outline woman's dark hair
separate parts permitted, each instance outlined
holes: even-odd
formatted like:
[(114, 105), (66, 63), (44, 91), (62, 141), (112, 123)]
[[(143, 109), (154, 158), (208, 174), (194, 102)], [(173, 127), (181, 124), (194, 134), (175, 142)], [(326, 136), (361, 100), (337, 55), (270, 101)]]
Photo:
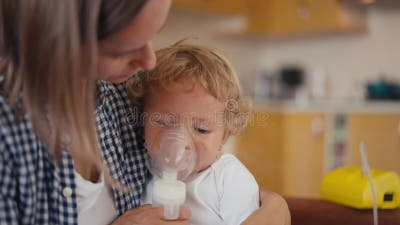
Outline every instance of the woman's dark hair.
[(134, 1), (130, 0), (103, 0), (101, 3), (100, 8), (98, 24), (97, 29), (98, 39), (101, 40), (105, 38), (110, 34), (118, 32), (130, 22), (132, 21), (133, 17), (137, 15), (142, 8), (146, 2), (146, 0), (138, 0)]
[[(96, 82), (93, 77), (97, 73), (98, 41), (123, 29), (136, 17), (144, 6), (147, 0), (0, 0), (0, 74), (4, 77), (4, 81), (0, 81), (0, 90), (5, 92), (11, 105), (15, 103), (18, 96), (22, 96), (22, 108), (29, 116), (34, 128), (41, 139), (58, 161), (60, 160), (62, 144), (67, 144), (65, 140), (69, 140), (68, 149), (71, 154), (78, 155), (79, 159), (86, 162), (95, 164), (99, 169), (104, 170), (103, 162), (99, 148), (97, 134), (94, 121), (95, 97)], [(83, 83), (83, 78), (86, 82), (85, 97), (82, 99)]]

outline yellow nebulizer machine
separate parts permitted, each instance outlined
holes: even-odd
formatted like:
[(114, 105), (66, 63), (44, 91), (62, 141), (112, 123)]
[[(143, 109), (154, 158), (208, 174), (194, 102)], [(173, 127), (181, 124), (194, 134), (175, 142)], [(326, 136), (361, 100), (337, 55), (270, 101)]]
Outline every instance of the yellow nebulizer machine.
[(363, 167), (349, 166), (338, 168), (327, 174), (323, 179), (321, 186), (321, 198), (330, 201), (358, 209), (370, 209), (374, 208), (385, 209), (392, 209), (400, 207), (400, 177), (397, 173), (390, 171), (382, 171), (371, 169), (369, 167), (365, 152), (363, 143), (360, 143), (360, 150)]
[[(347, 166), (336, 169), (325, 176), (322, 182), (321, 189), (321, 196), (323, 199), (359, 209), (371, 209), (373, 206), (373, 198), (369, 180), (363, 173), (362, 169), (360, 167), (352, 166)], [(392, 209), (400, 207), (400, 180), (399, 175), (394, 172), (388, 171), (381, 171), (372, 169), (370, 172), (374, 183), (377, 202), (377, 207), (381, 209)]]

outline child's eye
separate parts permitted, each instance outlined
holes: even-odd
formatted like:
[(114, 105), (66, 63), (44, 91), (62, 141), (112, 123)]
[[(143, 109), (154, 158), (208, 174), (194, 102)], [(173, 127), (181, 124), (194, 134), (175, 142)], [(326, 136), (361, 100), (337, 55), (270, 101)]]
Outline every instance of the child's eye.
[(201, 134), (208, 134), (212, 131), (204, 128), (195, 128), (196, 132), (197, 132)]
[(168, 127), (166, 128), (171, 127), (172, 127), (176, 124), (169, 122), (165, 122), (160, 120), (156, 120), (155, 123), (160, 126), (163, 127)]

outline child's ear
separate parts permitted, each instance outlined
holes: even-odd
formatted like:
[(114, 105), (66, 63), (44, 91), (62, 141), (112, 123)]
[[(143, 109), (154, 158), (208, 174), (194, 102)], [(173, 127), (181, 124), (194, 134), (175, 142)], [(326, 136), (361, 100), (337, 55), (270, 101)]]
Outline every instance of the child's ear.
[(223, 146), (227, 141), (231, 135), (231, 131), (227, 130), (224, 132), (224, 136), (223, 137), (221, 146)]

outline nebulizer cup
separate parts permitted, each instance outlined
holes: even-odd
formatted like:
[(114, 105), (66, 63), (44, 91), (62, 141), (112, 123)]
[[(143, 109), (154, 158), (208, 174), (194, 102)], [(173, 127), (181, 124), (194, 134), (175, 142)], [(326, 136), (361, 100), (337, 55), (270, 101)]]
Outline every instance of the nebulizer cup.
[(147, 160), (148, 166), (153, 175), (157, 178), (154, 183), (152, 195), (153, 206), (164, 206), (164, 218), (168, 220), (173, 220), (179, 217), (180, 206), (184, 203), (186, 196), (186, 185), (183, 181), (193, 172), (196, 165), (196, 154), (192, 140), (187, 129), (183, 126), (168, 127), (158, 136), (159, 149), (154, 151), (150, 151), (150, 158)]

